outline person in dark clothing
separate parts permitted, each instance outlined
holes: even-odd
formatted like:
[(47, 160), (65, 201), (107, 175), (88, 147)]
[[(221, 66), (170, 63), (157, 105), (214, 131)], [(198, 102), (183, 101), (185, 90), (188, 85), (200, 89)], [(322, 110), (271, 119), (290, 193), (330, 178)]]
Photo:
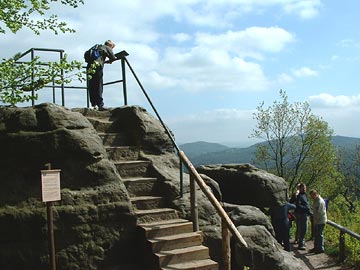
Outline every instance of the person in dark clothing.
[(295, 211), (296, 217), (296, 223), (299, 236), (298, 243), (298, 249), (305, 250), (305, 236), (307, 231), (308, 225), (308, 216), (310, 213), (310, 207), (309, 202), (306, 195), (306, 185), (302, 183), (299, 186), (299, 193), (297, 197), (296, 198), (296, 207)]
[[(299, 188), (300, 184), (299, 182), (296, 186), (296, 190), (291, 197), (289, 201), (290, 203), (295, 204), (296, 204), (296, 199), (299, 193)], [(297, 227), (296, 226), (295, 233), (295, 239), (294, 243), (297, 244), (298, 244), (299, 234)], [(290, 221), (290, 227), (292, 227), (292, 222), (294, 221), (296, 225), (296, 215), (294, 212), (293, 215), (294, 219)]]
[(94, 109), (98, 108), (100, 110), (104, 110), (104, 104), (102, 95), (103, 93), (103, 69), (105, 63), (111, 63), (117, 59), (113, 52), (115, 45), (111, 40), (107, 40), (104, 44), (99, 46), (100, 57), (92, 63), (88, 63), (87, 68), (87, 72), (90, 76), (88, 76), (87, 85), (90, 97), (91, 104)]
[(278, 242), (283, 245), (286, 251), (290, 251), (290, 225), (288, 217), (288, 214), (290, 210), (296, 209), (296, 205), (286, 202), (284, 204), (271, 209), (271, 219), (272, 223), (275, 233), (275, 237)]

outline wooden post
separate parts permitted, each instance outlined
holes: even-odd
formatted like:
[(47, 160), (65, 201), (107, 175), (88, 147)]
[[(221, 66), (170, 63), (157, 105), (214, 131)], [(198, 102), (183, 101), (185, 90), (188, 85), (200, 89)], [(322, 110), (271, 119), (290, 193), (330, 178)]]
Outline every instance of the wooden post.
[[(47, 209), (47, 214), (48, 230), (49, 248), (50, 262), (51, 268), (52, 270), (56, 270), (56, 266), (55, 247), (54, 233), (53, 220), (53, 216), (52, 203), (51, 201), (47, 201), (46, 203)], [(51, 163), (48, 163), (44, 165), (46, 166), (48, 170), (51, 170)]]
[(221, 270), (230, 270), (231, 268), (231, 254), (230, 239), (230, 235), (231, 237), (229, 230), (228, 230), (226, 222), (222, 218), (222, 225), (221, 223), (222, 233), (222, 251), (223, 265), (223, 269)]
[(344, 232), (340, 230), (339, 243), (339, 261), (342, 262), (345, 260), (345, 234)]
[(206, 196), (209, 200), (211, 204), (215, 207), (215, 209), (222, 219), (224, 219), (225, 223), (232, 234), (241, 246), (247, 247), (247, 245), (245, 241), (225, 211), (222, 207), (221, 205), (213, 194), (213, 193), (208, 190), (207, 186), (204, 181), (186, 156), (183, 151), (179, 151), (179, 156), (183, 161), (186, 166), (187, 167), (202, 191)]
[(198, 207), (197, 203), (196, 192), (195, 181), (193, 176), (190, 172), (190, 195), (191, 213), (191, 217), (193, 224), (193, 231), (199, 231), (198, 212)]
[(53, 217), (52, 202), (47, 202), (46, 204), (47, 208), (47, 212), (48, 228), (49, 247), (50, 260), (51, 268), (52, 270), (56, 270), (56, 266), (55, 247), (54, 235), (53, 222)]

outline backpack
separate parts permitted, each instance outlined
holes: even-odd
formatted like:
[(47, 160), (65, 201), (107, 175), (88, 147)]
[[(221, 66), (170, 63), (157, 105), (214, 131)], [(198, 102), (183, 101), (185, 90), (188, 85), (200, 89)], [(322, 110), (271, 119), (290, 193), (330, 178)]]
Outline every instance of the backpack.
[(84, 56), (85, 62), (90, 63), (92, 63), (100, 57), (100, 50), (99, 52), (100, 45), (98, 44), (96, 44), (93, 46), (88, 50), (84, 53)]

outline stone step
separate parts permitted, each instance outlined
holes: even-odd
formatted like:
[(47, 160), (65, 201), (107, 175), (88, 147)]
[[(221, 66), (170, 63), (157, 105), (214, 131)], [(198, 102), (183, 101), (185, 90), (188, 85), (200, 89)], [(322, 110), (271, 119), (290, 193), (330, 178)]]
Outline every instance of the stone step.
[(114, 162), (115, 165), (119, 173), (122, 178), (140, 177), (144, 177), (149, 176), (150, 172), (149, 168), (151, 163), (150, 161), (142, 160), (137, 160), (133, 161), (118, 161)]
[(133, 146), (106, 146), (105, 148), (108, 154), (109, 158), (113, 160), (114, 161), (135, 160), (138, 160), (139, 156), (139, 147)]
[(155, 255), (158, 259), (161, 267), (168, 266), (172, 264), (175, 264), (182, 263), (190, 261), (199, 260), (209, 259), (209, 251), (207, 247), (200, 245), (201, 246), (196, 246), (177, 249), (165, 251), (160, 251), (162, 252), (155, 253)]
[(135, 177), (133, 178), (124, 178), (123, 181), (129, 193), (130, 197), (146, 196), (150, 196), (155, 193), (154, 190), (156, 186), (157, 182), (157, 178), (147, 177)]
[(166, 236), (176, 234), (188, 233), (192, 232), (193, 228), (193, 224), (189, 221), (184, 219), (170, 219), (172, 220), (167, 220), (148, 223), (138, 224), (139, 227), (144, 231), (147, 238), (150, 239), (150, 238)]
[(131, 197), (130, 200), (135, 208), (141, 210), (151, 209), (160, 208), (164, 206), (164, 199), (163, 197), (145, 196), (139, 196), (137, 197)]
[(131, 146), (135, 145), (134, 140), (127, 132), (110, 133), (106, 133), (100, 132), (98, 134), (102, 140), (104, 145), (107, 146)]
[(202, 243), (202, 234), (199, 232), (191, 232), (189, 233), (177, 234), (166, 236), (157, 237), (149, 239), (148, 240), (151, 244), (151, 245), (153, 252), (157, 252), (177, 249), (189, 247), (194, 246), (200, 246)]
[(206, 259), (204, 260), (198, 260), (190, 261), (182, 263), (175, 264), (171, 264), (165, 267), (160, 268), (163, 270), (218, 270), (218, 263), (210, 259)]
[(71, 110), (74, 111), (78, 112), (82, 114), (86, 117), (89, 118), (89, 117), (98, 118), (108, 119), (112, 116), (111, 109), (102, 111), (94, 110), (90, 108), (75, 108)]
[(108, 119), (110, 118), (102, 118), (87, 116), (87, 118), (94, 127), (98, 133), (104, 133), (114, 131), (113, 123), (114, 122)]
[(169, 208), (159, 208), (155, 209), (135, 210), (135, 213), (138, 219), (138, 223), (142, 223), (153, 222), (163, 220), (175, 219), (178, 218), (178, 214), (177, 214), (176, 210)]

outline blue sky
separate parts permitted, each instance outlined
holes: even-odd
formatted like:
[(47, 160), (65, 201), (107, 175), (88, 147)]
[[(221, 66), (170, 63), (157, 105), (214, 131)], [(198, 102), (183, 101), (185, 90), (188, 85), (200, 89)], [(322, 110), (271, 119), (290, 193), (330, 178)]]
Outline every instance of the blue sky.
[[(255, 125), (253, 114), (260, 103), (264, 101), (266, 107), (279, 98), (279, 89), (285, 89), (290, 101), (309, 102), (313, 113), (326, 120), (337, 135), (360, 137), (358, 118), (360, 111), (360, 71), (360, 43), (359, 20), (360, 1), (356, 0), (222, 0), (179, 0), (165, 1), (133, 0), (123, 1), (109, 0), (103, 1), (85, 0), (85, 5), (75, 9), (62, 7), (55, 3), (52, 10), (78, 32), (71, 34), (63, 34), (56, 36), (49, 32), (44, 32), (35, 37), (29, 30), (21, 30), (15, 35), (8, 33), (1, 37), (1, 58), (8, 57), (31, 48), (49, 48), (64, 49), (71, 59), (82, 60), (84, 51), (94, 44), (110, 39), (116, 43), (115, 51), (126, 50), (129, 54), (128, 59), (163, 119), (174, 133), (178, 143), (201, 141), (223, 143), (228, 145), (245, 146), (256, 141), (249, 138)], [(139, 88), (128, 72), (128, 104), (144, 106), (152, 113)], [(122, 89), (120, 85), (106, 87), (104, 95), (105, 107), (117, 107), (123, 105)], [(66, 94), (66, 107), (82, 107), (86, 105), (85, 96), (79, 89)], [(120, 79), (121, 75), (119, 62), (105, 67), (105, 81)], [(48, 92), (42, 91), (39, 102), (51, 102)]]

